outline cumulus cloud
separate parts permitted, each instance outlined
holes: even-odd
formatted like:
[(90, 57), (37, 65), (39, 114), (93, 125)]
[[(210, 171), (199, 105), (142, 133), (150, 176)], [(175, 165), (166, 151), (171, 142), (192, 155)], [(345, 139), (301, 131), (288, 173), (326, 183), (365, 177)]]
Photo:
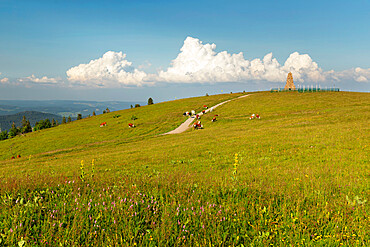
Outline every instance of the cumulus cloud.
[(159, 82), (172, 83), (206, 83), (235, 82), (266, 81), (271, 82), (284, 83), (289, 72), (292, 72), (294, 81), (300, 83), (304, 83), (348, 80), (360, 82), (370, 82), (370, 69), (357, 68), (338, 72), (334, 71), (323, 71), (315, 61), (307, 54), (302, 54), (295, 52), (290, 55), (282, 65), (274, 58), (272, 53), (268, 53), (262, 59), (258, 58), (251, 60), (245, 59), (243, 53), (232, 54), (226, 51), (216, 52), (216, 44), (204, 44), (199, 39), (188, 37), (185, 40), (180, 52), (167, 69), (160, 70), (154, 74), (147, 74), (144, 70), (152, 65), (148, 62), (134, 69), (131, 62), (126, 59), (126, 53), (109, 51), (99, 58), (86, 63), (70, 68), (66, 73), (69, 81), (73, 84), (94, 87), (117, 87), (151, 85)]
[(149, 82), (145, 82), (144, 78), (148, 75), (146, 73), (137, 69), (132, 66), (132, 62), (126, 60), (126, 54), (119, 52), (108, 51), (100, 58), (91, 61), (87, 64), (81, 64), (77, 66), (71, 68), (66, 72), (69, 81), (79, 83), (82, 85), (97, 87), (108, 87), (131, 86), (141, 86), (145, 84), (150, 84)]
[(59, 78), (50, 78), (46, 76), (45, 76), (38, 78), (34, 75), (32, 75), (30, 76), (18, 79), (19, 82), (30, 82), (40, 84), (55, 84), (61, 81), (61, 79)]
[[(7, 78), (2, 78), (0, 81), (1, 83), (5, 83), (4, 84), (9, 82), (9, 79)], [(0, 74), (1, 74), (1, 73), (0, 72)]]
[(288, 73), (292, 72), (296, 81), (304, 82), (305, 81), (321, 81), (325, 80), (325, 75), (315, 62), (311, 58), (308, 54), (300, 54), (297, 52), (292, 53), (286, 61), (283, 66), (273, 57), (272, 53), (267, 54), (262, 60), (257, 58), (251, 61), (245, 59), (242, 52), (235, 54), (231, 54), (226, 51), (219, 52), (215, 52), (216, 44), (204, 44), (197, 38), (187, 37), (178, 55), (172, 62), (170, 67), (166, 70), (159, 71), (157, 78), (158, 81), (191, 83), (196, 82), (206, 83), (207, 82), (240, 82), (254, 80), (261, 80), (275, 82), (281, 82), (285, 80)]
[(354, 80), (358, 82), (370, 82), (370, 67), (369, 69), (365, 69), (357, 67), (357, 68), (342, 71), (338, 72), (330, 71), (330, 77), (337, 81), (346, 80)]

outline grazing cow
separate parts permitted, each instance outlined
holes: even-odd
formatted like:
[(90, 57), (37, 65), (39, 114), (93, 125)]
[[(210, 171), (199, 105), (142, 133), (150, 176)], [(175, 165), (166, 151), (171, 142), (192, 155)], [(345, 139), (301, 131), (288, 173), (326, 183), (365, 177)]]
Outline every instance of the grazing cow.
[(103, 127), (107, 125), (107, 124), (108, 123), (104, 122), (100, 124), (100, 127)]
[(129, 128), (134, 128), (135, 126), (135, 125), (131, 123), (127, 124), (129, 125)]
[(203, 110), (202, 113), (205, 114), (205, 110)]
[(206, 109), (208, 109), (207, 105), (202, 106)]
[(17, 158), (21, 158), (21, 154), (20, 156), (18, 153)]
[(196, 119), (200, 119), (200, 117), (197, 113), (196, 118)]
[(195, 110), (192, 110), (191, 113), (193, 115), (197, 114), (196, 113)]
[(259, 119), (260, 119), (260, 118), (259, 114), (256, 114), (256, 118)]
[(196, 121), (198, 122), (195, 122), (193, 126), (195, 130), (196, 129), (202, 129), (203, 127), (203, 126), (200, 121)]
[(11, 159), (15, 159), (14, 155), (13, 157), (12, 155)]
[(190, 114), (187, 110), (186, 115), (186, 116), (190, 116)]
[(185, 111), (183, 114), (183, 116), (186, 116), (187, 115)]
[(210, 121), (214, 122), (217, 121), (215, 116), (214, 118), (213, 116), (213, 119)]

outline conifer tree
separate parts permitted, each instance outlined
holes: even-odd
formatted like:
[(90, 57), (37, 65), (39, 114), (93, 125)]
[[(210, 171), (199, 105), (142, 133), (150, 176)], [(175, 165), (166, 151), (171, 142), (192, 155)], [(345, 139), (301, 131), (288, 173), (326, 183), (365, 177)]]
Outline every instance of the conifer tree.
[(82, 118), (82, 114), (78, 114), (77, 119), (77, 120), (81, 120)]
[(32, 132), (32, 127), (29, 121), (27, 119), (26, 124), (22, 129), (22, 133), (27, 133)]
[(154, 104), (153, 100), (154, 99), (150, 98), (148, 100), (148, 105), (150, 105)]
[(67, 122), (70, 123), (72, 121), (71, 116), (69, 116)]
[(94, 110), (93, 112), (93, 116), (96, 116), (96, 114)]
[(23, 128), (27, 125), (27, 121), (25, 116), (23, 116), (22, 123), (22, 128)]
[(52, 127), (55, 127), (56, 125), (55, 118), (54, 120), (53, 118), (51, 123)]
[(66, 123), (66, 119), (64, 115), (62, 119), (62, 124), (65, 124)]
[(3, 140), (8, 139), (8, 133), (5, 129), (5, 131), (0, 132), (0, 141)]
[(19, 130), (16, 126), (14, 122), (12, 124), (12, 128), (10, 130), (8, 134), (9, 138), (12, 138), (16, 136), (19, 132)]

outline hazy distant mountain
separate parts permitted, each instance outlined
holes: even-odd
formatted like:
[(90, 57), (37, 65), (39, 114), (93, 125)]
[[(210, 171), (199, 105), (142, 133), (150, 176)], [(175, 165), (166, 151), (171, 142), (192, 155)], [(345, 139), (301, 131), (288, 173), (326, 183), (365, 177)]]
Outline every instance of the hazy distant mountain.
[(22, 123), (23, 116), (25, 116), (27, 120), (29, 120), (32, 127), (36, 124), (35, 123), (41, 120), (48, 119), (51, 121), (53, 119), (59, 122), (59, 125), (62, 121), (62, 117), (58, 115), (33, 111), (24, 111), (26, 112), (22, 112), (10, 115), (6, 115), (0, 116), (0, 127), (1, 131), (8, 130), (11, 128), (13, 122), (15, 123), (17, 127), (21, 127)]
[(8, 115), (26, 111), (35, 111), (54, 114), (69, 117), (67, 116), (77, 117), (78, 114), (82, 114), (84, 116), (92, 115), (93, 110), (97, 115), (102, 113), (104, 109), (108, 108), (112, 111), (127, 109), (132, 105), (138, 104), (143, 105), (147, 103), (141, 102), (129, 102), (111, 101), (107, 102), (85, 101), (61, 100), (44, 100), (40, 101), (34, 100), (0, 100), (0, 115)]

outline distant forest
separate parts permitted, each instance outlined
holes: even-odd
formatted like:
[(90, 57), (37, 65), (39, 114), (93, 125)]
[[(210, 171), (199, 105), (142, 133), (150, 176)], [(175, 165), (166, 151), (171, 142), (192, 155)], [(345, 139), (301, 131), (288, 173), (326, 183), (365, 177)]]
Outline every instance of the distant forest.
[(10, 115), (6, 115), (0, 116), (0, 127), (1, 131), (10, 130), (12, 126), (13, 121), (17, 127), (21, 126), (22, 124), (22, 119), (24, 115), (28, 121), (29, 120), (31, 126), (35, 126), (35, 123), (41, 121), (39, 120), (49, 119), (51, 122), (53, 118), (54, 120), (59, 122), (59, 125), (62, 121), (62, 117), (54, 114), (40, 112), (34, 111), (24, 111), (26, 112), (21, 112), (14, 114)]

